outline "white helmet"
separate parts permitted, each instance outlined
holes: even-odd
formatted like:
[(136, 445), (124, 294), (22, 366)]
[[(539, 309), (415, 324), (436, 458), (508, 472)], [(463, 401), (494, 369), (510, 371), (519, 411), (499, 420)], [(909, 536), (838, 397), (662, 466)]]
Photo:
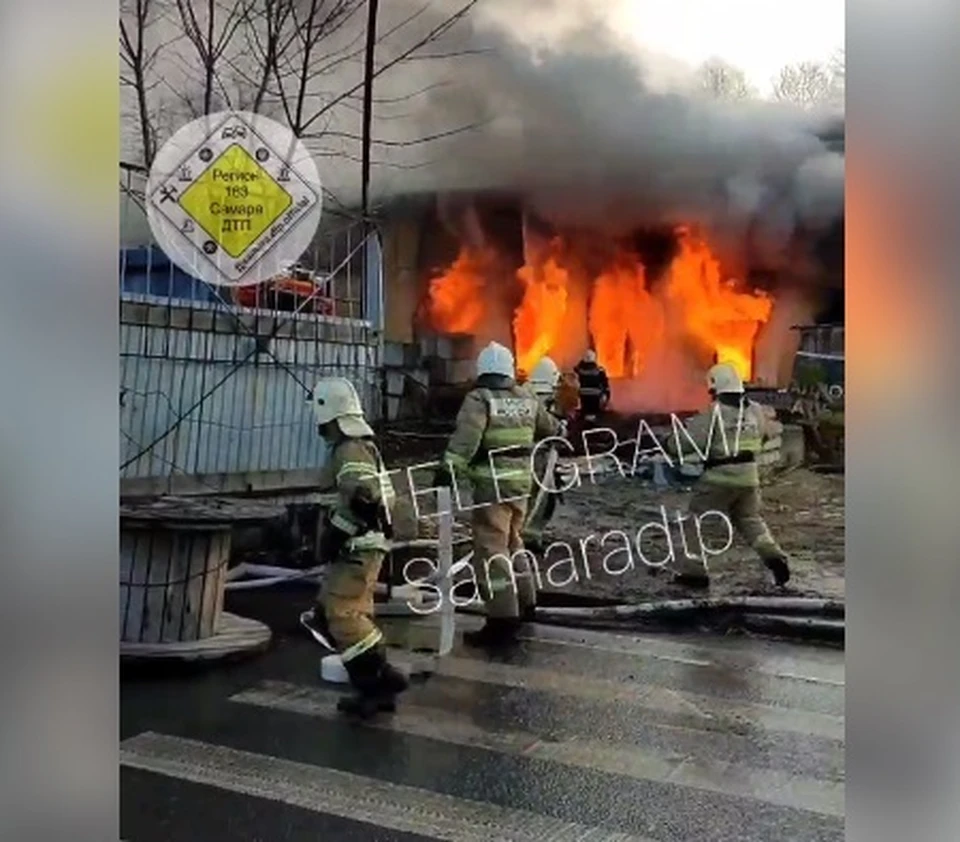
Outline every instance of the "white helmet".
[(373, 431), (367, 423), (359, 397), (352, 383), (344, 378), (323, 378), (316, 383), (311, 399), (318, 426), (335, 420), (342, 433), (349, 437), (357, 437), (374, 436)]
[(597, 355), (592, 349), (588, 349), (583, 356), (583, 361), (589, 363), (595, 363), (597, 359)]
[(560, 380), (560, 372), (554, 361), (548, 357), (543, 357), (534, 367), (530, 375), (529, 382), (532, 387), (537, 394), (549, 394), (553, 392)]
[(713, 366), (709, 371), (707, 377), (708, 388), (717, 394), (744, 394), (744, 387), (741, 378), (734, 367), (728, 363), (722, 363)]
[(476, 363), (478, 377), (487, 374), (495, 374), (515, 378), (515, 364), (512, 352), (504, 346), (495, 342), (491, 342), (479, 353)]

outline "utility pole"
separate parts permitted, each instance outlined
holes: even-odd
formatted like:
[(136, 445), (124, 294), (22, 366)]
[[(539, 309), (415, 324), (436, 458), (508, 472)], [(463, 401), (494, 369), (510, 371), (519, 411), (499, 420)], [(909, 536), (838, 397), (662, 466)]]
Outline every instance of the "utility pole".
[(372, 96), (375, 61), (376, 32), (379, 0), (368, 0), (368, 17), (365, 56), (365, 68), (363, 98), (362, 155), (361, 171), (362, 187), (362, 211), (365, 227), (369, 233), (369, 194), (372, 110)]
[[(366, 40), (362, 116), (361, 187), (362, 191), (362, 229), (364, 240), (365, 309), (369, 312), (371, 294), (377, 295), (376, 310), (378, 317), (378, 329), (383, 327), (383, 291), (379, 284), (374, 284), (374, 289), (371, 289), (369, 265), (371, 238), (374, 233), (369, 207), (369, 187), (371, 163), (372, 94), (375, 69), (375, 53), (377, 22), (379, 0), (368, 0), (367, 36)], [(386, 424), (387, 408), (386, 382), (383, 378), (380, 385), (380, 424)], [(384, 346), (383, 329), (377, 331), (379, 348), (379, 359), (383, 360)]]

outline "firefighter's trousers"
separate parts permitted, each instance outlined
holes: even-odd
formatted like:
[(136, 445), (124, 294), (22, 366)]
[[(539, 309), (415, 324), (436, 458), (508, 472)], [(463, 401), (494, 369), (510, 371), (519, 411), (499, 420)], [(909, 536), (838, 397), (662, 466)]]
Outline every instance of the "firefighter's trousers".
[(596, 416), (600, 414), (602, 410), (602, 395), (598, 393), (596, 394), (591, 393), (585, 394), (581, 392), (580, 399), (580, 408), (582, 416)]
[(386, 553), (381, 550), (366, 549), (359, 551), (351, 551), (342, 555), (330, 565), (321, 597), (322, 605), (329, 630), (343, 662), (347, 663), (380, 643), (383, 635), (374, 622), (374, 592)]
[(739, 487), (700, 482), (695, 488), (688, 510), (688, 517), (682, 521), (683, 541), (675, 550), (677, 572), (686, 575), (704, 575), (709, 573), (702, 548), (720, 550), (723, 546), (704, 538), (702, 546), (700, 531), (715, 526), (718, 519), (714, 516), (704, 517), (699, 529), (697, 518), (705, 515), (709, 512), (719, 512), (727, 518), (734, 532), (763, 559), (786, 559), (786, 555), (773, 537), (761, 513), (761, 496), (759, 487)]
[(529, 556), (524, 550), (522, 530), (527, 508), (527, 498), (497, 503), (478, 503), (472, 514), (473, 548), (472, 565), (479, 593), (489, 617), (504, 618), (518, 618), (521, 610), (535, 605), (536, 588)]

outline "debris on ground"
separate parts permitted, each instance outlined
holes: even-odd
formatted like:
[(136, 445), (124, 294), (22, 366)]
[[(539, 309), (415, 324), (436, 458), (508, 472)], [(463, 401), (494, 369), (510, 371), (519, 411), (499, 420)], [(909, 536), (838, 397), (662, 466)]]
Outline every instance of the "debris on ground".
[[(670, 571), (636, 561), (635, 567), (613, 576), (605, 571), (603, 561), (616, 546), (609, 541), (602, 547), (601, 537), (618, 531), (633, 539), (644, 524), (663, 520), (662, 506), (672, 526), (673, 540), (677, 542), (676, 517), (685, 513), (691, 490), (675, 480), (666, 486), (657, 486), (648, 476), (622, 476), (613, 468), (591, 476), (583, 470), (581, 484), (567, 492), (545, 531), (546, 545), (561, 543), (571, 547), (577, 560), (577, 578), (572, 578), (570, 564), (555, 568), (551, 579), (565, 583), (556, 589), (545, 580), (547, 570), (564, 556), (559, 546), (540, 559), (543, 590), (562, 590), (565, 594), (634, 602), (690, 596), (688, 591), (671, 583)], [(711, 596), (776, 595), (801, 595), (840, 599), (844, 598), (844, 476), (840, 473), (822, 473), (812, 468), (791, 466), (763, 485), (764, 516), (777, 541), (791, 557), (792, 579), (785, 590), (774, 587), (768, 572), (750, 549), (736, 537), (729, 549), (710, 563)], [(415, 508), (405, 470), (394, 474), (398, 495), (398, 522), (403, 538), (436, 536), (432, 494), (418, 496)], [(437, 459), (444, 441), (408, 440), (405, 448), (392, 441), (390, 468), (426, 463)], [(662, 530), (646, 529), (643, 538), (643, 553), (653, 565), (666, 558), (670, 549)], [(704, 541), (708, 547), (722, 547), (727, 539), (720, 523), (703, 522)], [(418, 489), (429, 487), (429, 475), (416, 479)], [(623, 562), (611, 559), (607, 569), (621, 570)], [(585, 555), (592, 575), (586, 575), (580, 556)], [(463, 504), (469, 504), (469, 492), (464, 490)]]

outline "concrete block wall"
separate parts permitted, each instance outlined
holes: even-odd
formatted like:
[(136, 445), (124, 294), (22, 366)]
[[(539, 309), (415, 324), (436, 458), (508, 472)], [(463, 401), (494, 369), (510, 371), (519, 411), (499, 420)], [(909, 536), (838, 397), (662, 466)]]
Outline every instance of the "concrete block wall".
[(470, 336), (425, 335), (410, 343), (387, 341), (384, 345), (384, 368), (386, 388), (386, 413), (388, 421), (422, 417), (427, 411), (431, 390), (462, 386), (473, 379), (475, 370), (474, 339)]

